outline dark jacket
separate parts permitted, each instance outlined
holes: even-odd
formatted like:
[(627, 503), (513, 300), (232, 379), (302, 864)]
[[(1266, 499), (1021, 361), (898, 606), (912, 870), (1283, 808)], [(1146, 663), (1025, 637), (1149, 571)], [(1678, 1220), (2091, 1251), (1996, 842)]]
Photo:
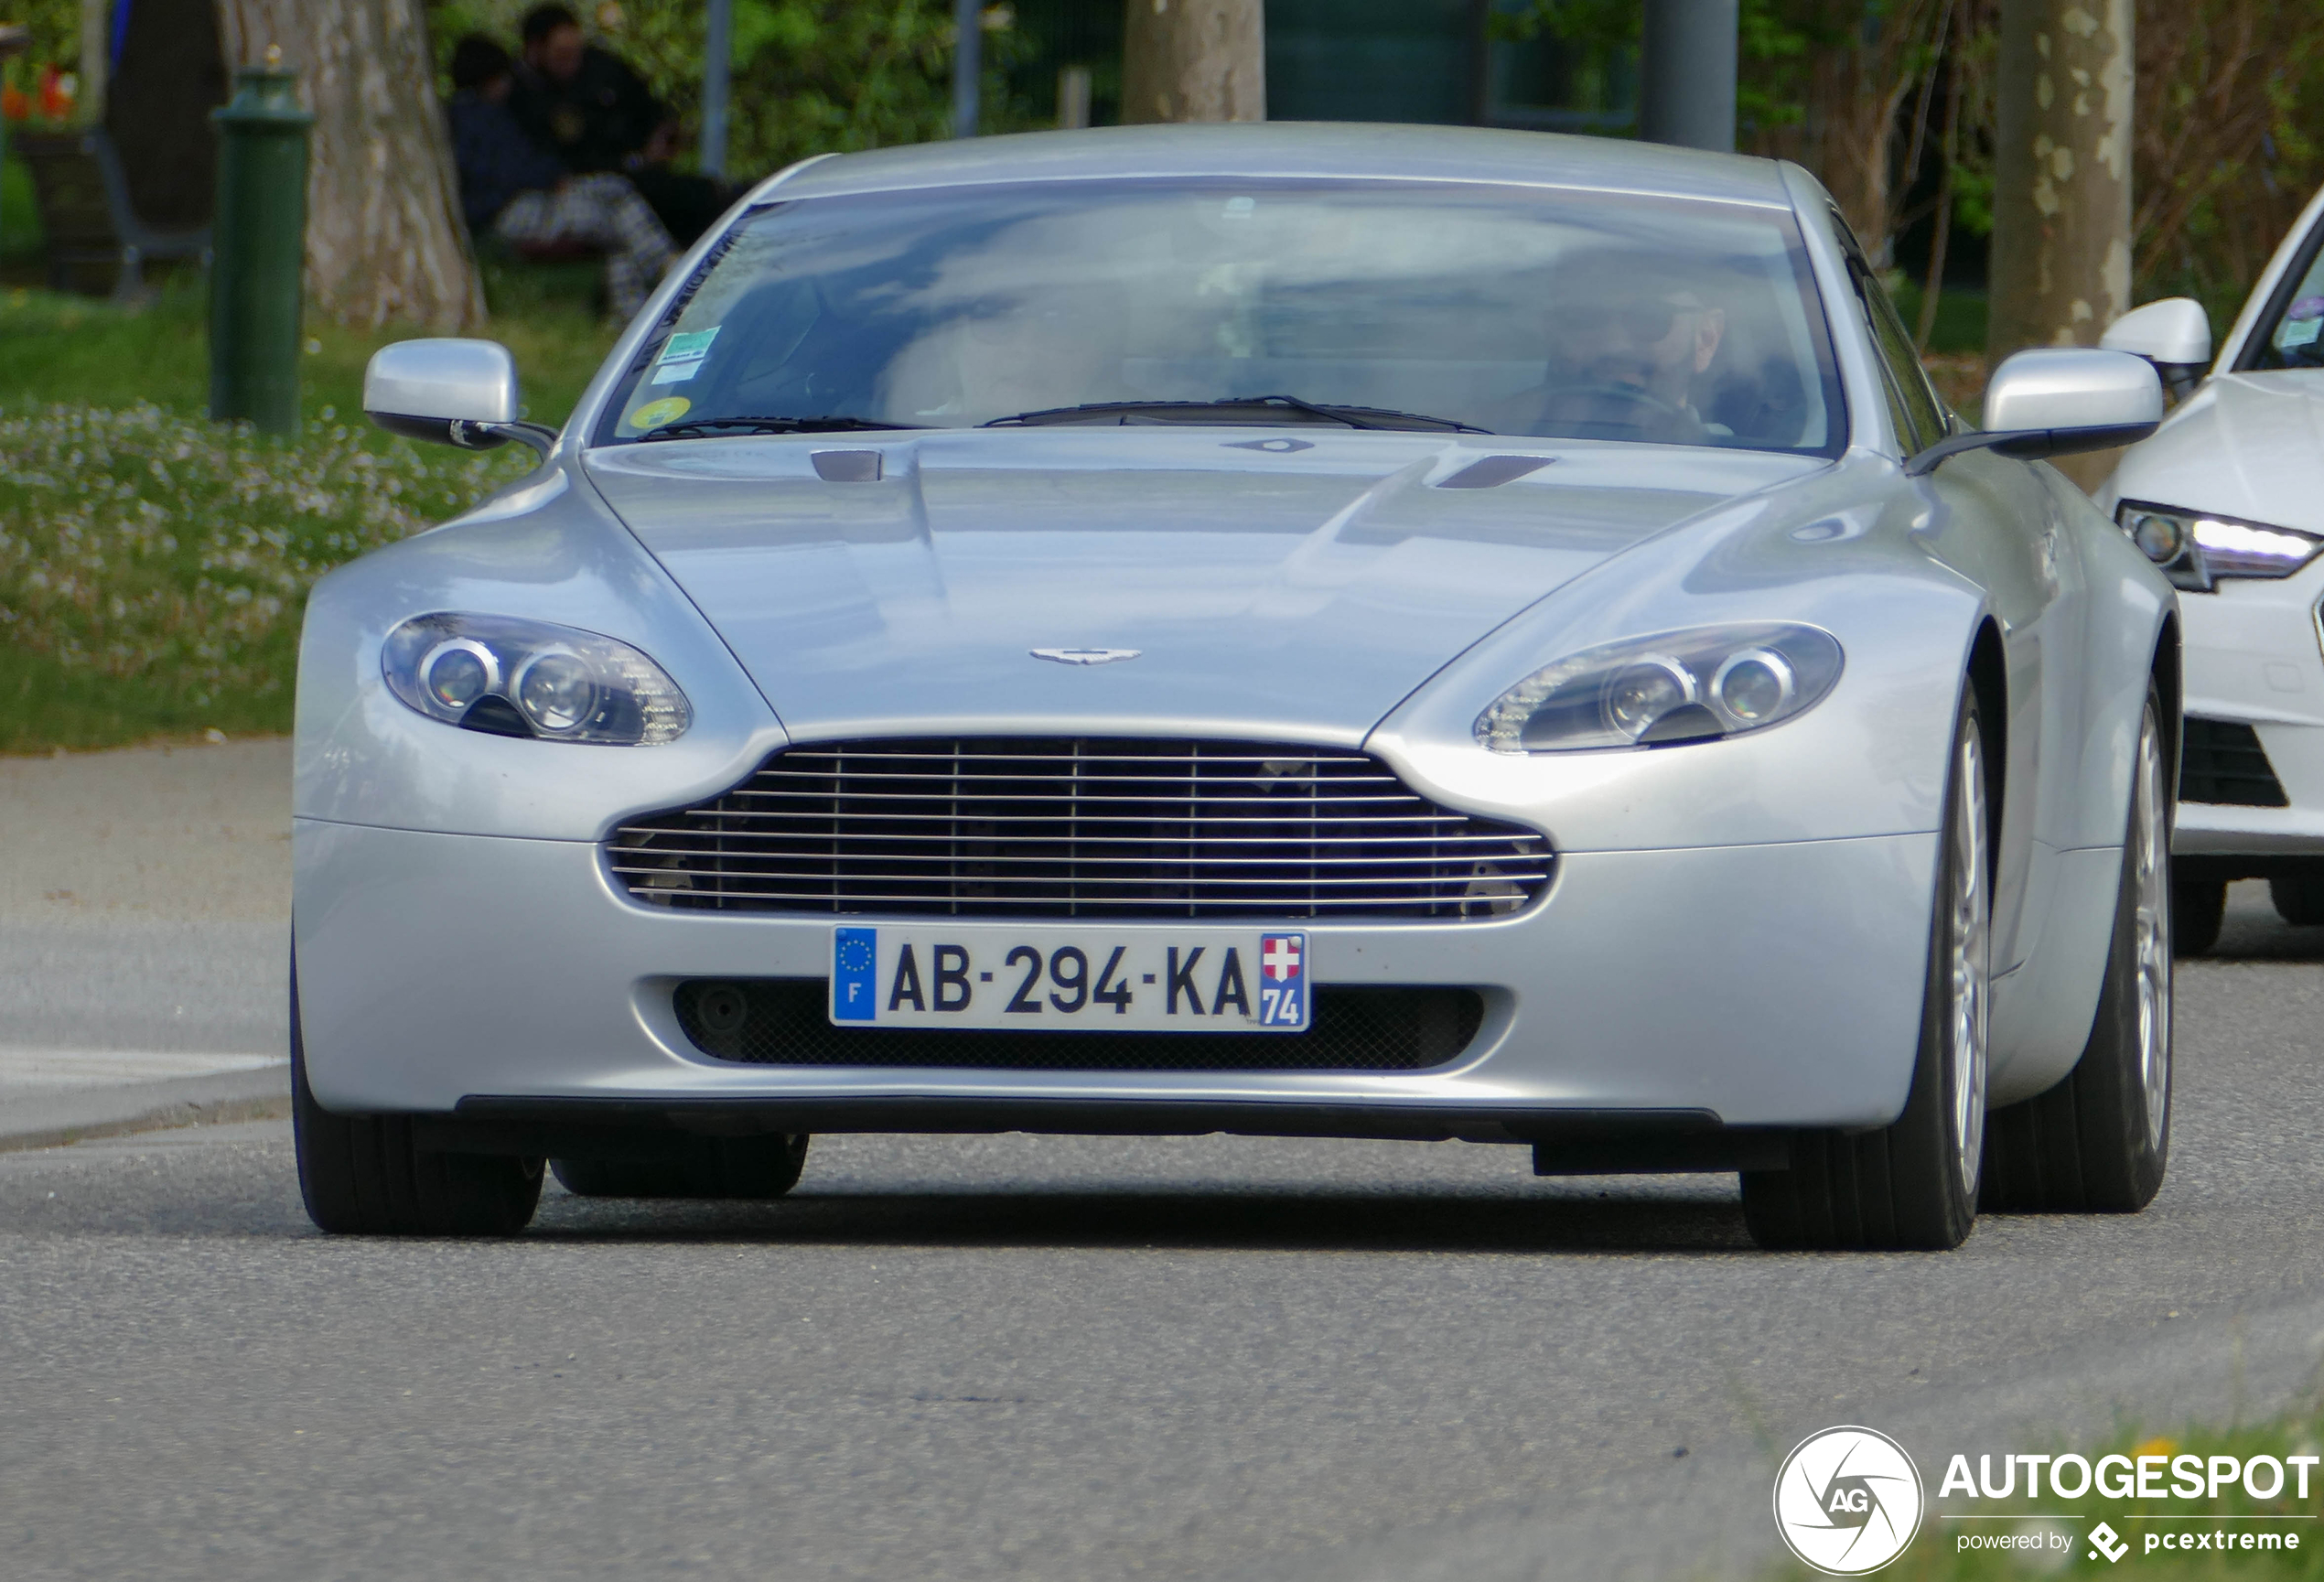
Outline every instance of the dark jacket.
[(563, 163), (532, 138), (508, 107), (463, 90), (445, 104), (464, 213), (472, 232), (484, 232), (510, 201), (524, 191), (554, 188), (567, 174)]
[(570, 83), (555, 83), (520, 63), (509, 103), (520, 122), (543, 146), (553, 150), (574, 174), (623, 169), (629, 156), (640, 151), (665, 117), (665, 111), (640, 78), (618, 58), (593, 46), (585, 50), (581, 68)]

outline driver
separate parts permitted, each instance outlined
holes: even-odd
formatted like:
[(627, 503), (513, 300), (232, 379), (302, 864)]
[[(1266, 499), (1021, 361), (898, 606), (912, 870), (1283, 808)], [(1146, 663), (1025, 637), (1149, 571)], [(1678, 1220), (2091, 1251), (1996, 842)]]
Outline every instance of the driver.
[(1625, 250), (1595, 252), (1571, 260), (1557, 271), (1543, 307), (1541, 327), (1548, 355), (1544, 383), (1501, 402), (1488, 425), (1502, 433), (1691, 445), (1717, 444), (1731, 431), (1705, 420), (1693, 401), (1696, 379), (1709, 368), (1726, 335), (1726, 312), (1700, 288), (1698, 272), (1665, 255)]

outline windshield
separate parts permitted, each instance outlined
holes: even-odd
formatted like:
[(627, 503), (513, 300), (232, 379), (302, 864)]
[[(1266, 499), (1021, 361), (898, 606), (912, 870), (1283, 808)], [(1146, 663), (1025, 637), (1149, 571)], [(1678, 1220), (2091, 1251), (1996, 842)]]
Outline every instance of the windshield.
[(1014, 422), (1472, 428), (1503, 434), (1836, 454), (1845, 432), (1825, 326), (1791, 214), (1739, 205), (1471, 185), (1201, 178), (966, 187), (802, 199), (746, 214), (618, 388), (597, 442), (869, 426), (952, 427)]
[(2272, 323), (2265, 323), (2247, 345), (2257, 347), (2256, 355), (2247, 352), (2243, 366), (2257, 370), (2324, 367), (2324, 343), (2319, 343), (2319, 332), (2324, 332), (2324, 248), (2310, 242), (2310, 257), (2299, 282), (2287, 292), (2278, 287)]

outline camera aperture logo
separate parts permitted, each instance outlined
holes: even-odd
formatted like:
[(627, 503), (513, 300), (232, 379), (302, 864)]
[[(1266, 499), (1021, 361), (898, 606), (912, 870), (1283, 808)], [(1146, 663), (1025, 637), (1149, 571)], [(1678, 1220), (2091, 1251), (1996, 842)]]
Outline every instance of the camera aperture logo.
[(1904, 1551), (1919, 1529), (1925, 1507), (1924, 1490), (1916, 1466), (1898, 1442), (1873, 1429), (1847, 1426), (1827, 1428), (1801, 1442), (1785, 1459), (1776, 1479), (1773, 1505), (1777, 1527), (1787, 1546), (1804, 1564), (1829, 1576), (1860, 1577), (1887, 1566)]

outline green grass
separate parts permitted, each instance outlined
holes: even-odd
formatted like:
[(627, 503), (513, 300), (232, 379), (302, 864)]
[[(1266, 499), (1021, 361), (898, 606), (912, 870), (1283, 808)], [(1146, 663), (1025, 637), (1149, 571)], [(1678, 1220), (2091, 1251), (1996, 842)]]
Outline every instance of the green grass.
[[(1982, 289), (1949, 285), (1939, 294), (1937, 314), (1926, 350), (1935, 354), (1983, 353), (1985, 348), (1987, 325), (1987, 297)], [(1923, 294), (1919, 285), (1908, 281), (1893, 292), (1895, 303), (1908, 330), (1918, 330)]]
[[(0, 291), (0, 413), (58, 404), (121, 408), (144, 402), (191, 416), (204, 412), (208, 399), (207, 302), (202, 276), (187, 267), (158, 276), (159, 300), (141, 312), (124, 312), (101, 300), (21, 287)], [(505, 305), (482, 333), (506, 343), (517, 359), (529, 416), (554, 424), (563, 423), (611, 343), (588, 297), (589, 265), (578, 272), (500, 269), (488, 273), (488, 290)], [(307, 419), (360, 413), (363, 371), (372, 350), (418, 332), (399, 326), (375, 331), (342, 328), (310, 315), (301, 368), (301, 413)]]
[[(2117, 1500), (2093, 1491), (2082, 1499), (2060, 1500), (2044, 1485), (2041, 1500), (1935, 1499), (1946, 1469), (1931, 1456), (1920, 1463), (1931, 1501), (1921, 1531), (1906, 1553), (1878, 1574), (1883, 1582), (2018, 1582), (2033, 1577), (2079, 1577), (2127, 1575), (2150, 1582), (2211, 1582), (2230, 1577), (2276, 1582), (2324, 1579), (2324, 1520), (2251, 1521), (2251, 1517), (2316, 1516), (2324, 1510), (2324, 1468), (2311, 1469), (2308, 1501), (2296, 1499), (2297, 1483), (2288, 1469), (2281, 1497), (2259, 1501), (2231, 1484), (2215, 1499)], [(2324, 1437), (2324, 1412), (2309, 1409), (2259, 1426), (2195, 1430), (2162, 1437), (2125, 1431), (2096, 1448), (2082, 1443), (2039, 1447), (2054, 1453), (2078, 1452), (2095, 1464), (2102, 1455), (2232, 1455), (2243, 1462), (2254, 1456), (2316, 1455)], [(2146, 1551), (2147, 1534), (2247, 1531), (2300, 1534), (2297, 1551)], [(2024, 1533), (2041, 1525), (2071, 1535), (2069, 1547), (2042, 1553), (1963, 1551), (1957, 1546), (1964, 1533)], [(2092, 1555), (2086, 1537), (2103, 1521), (2132, 1546), (2117, 1564)], [(2051, 1523), (1944, 1519), (1969, 1513), (1988, 1517), (2011, 1512), (2074, 1513), (2074, 1520)], [(1804, 1582), (1819, 1575), (1801, 1566), (1776, 1573), (1786, 1582)], [(1974, 1473), (1977, 1450), (1967, 1448)]]
[[(371, 350), (410, 330), (361, 331), (313, 322), (302, 364), (302, 434), (279, 439), (207, 421), (206, 313), (200, 276), (188, 269), (165, 277), (159, 299), (141, 313), (27, 288), (0, 288), (0, 753), (94, 748), (216, 729), (236, 736), (288, 730), (296, 637), (307, 588), (333, 565), (460, 511), (530, 465), (521, 446), (477, 456), (384, 436), (360, 417), (361, 375)], [(593, 271), (488, 270), (487, 289), (499, 312), (485, 333), (510, 344), (524, 379), (528, 415), (563, 422), (611, 341), (593, 302)]]
[(36, 253), (40, 244), (40, 231), (29, 173), (19, 160), (10, 157), (0, 163), (0, 256), (12, 256)]

